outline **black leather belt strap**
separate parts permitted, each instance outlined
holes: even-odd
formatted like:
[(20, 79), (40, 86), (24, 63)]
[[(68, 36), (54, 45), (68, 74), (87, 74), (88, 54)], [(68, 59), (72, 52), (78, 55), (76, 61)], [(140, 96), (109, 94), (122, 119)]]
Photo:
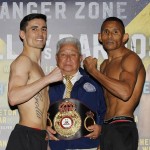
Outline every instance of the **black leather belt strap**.
[(50, 117), (49, 123), (52, 128), (58, 133), (54, 135), (59, 139), (68, 140), (76, 139), (86, 135), (90, 133), (92, 131), (89, 131), (87, 127), (91, 125), (95, 124), (96, 117), (96, 113), (95, 112), (91, 110), (80, 101), (76, 99), (74, 99), (68, 98), (70, 99), (66, 99), (60, 100), (50, 106), (49, 111), (49, 119)]

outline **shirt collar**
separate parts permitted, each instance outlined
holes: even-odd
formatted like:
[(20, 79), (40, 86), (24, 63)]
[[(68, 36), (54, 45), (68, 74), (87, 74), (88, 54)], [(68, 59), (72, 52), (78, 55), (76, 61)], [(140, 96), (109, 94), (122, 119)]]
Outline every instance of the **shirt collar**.
[[(79, 69), (73, 76), (71, 80), (71, 84), (72, 82), (73, 86), (75, 82), (79, 80), (82, 76), (80, 72), (79, 73)], [(63, 81), (64, 85), (66, 83), (66, 79), (64, 77)]]

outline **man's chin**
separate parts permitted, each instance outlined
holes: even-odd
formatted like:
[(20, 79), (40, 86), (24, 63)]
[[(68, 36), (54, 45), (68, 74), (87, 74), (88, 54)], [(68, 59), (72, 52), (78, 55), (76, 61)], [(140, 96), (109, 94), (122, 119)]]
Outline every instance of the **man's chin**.
[(68, 68), (68, 69), (63, 70), (64, 73), (67, 74), (65, 73), (69, 74), (73, 74), (75, 72), (73, 70)]

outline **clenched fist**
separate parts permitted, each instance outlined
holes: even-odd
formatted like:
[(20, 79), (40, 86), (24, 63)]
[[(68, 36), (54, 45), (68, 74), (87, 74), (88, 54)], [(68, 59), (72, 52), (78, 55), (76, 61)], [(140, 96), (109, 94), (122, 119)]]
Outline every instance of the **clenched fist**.
[(83, 62), (83, 64), (86, 70), (91, 74), (93, 70), (93, 69), (97, 69), (97, 59), (92, 57), (93, 56), (88, 56), (90, 57), (85, 58)]

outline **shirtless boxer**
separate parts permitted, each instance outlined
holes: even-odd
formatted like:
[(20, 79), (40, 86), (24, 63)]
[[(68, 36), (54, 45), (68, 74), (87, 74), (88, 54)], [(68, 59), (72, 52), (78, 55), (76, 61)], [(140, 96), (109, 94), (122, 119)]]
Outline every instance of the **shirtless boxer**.
[(104, 60), (100, 67), (100, 71), (96, 70), (97, 61), (95, 58), (89, 57), (84, 60), (84, 65), (87, 71), (96, 79), (103, 85), (106, 103), (107, 107), (107, 111), (105, 115), (105, 119), (104, 124), (102, 127), (101, 138), (100, 142), (101, 150), (137, 150), (138, 144), (138, 133), (136, 125), (134, 121), (134, 111), (140, 100), (142, 92), (145, 79), (145, 69), (141, 60), (138, 55), (125, 47), (125, 43), (127, 42), (128, 38), (128, 34), (125, 33), (125, 28), (123, 22), (119, 19), (115, 17), (110, 17), (105, 20), (102, 25), (101, 29), (101, 33), (99, 33), (98, 38), (108, 55), (108, 59)]
[(10, 67), (10, 74), (8, 88), (8, 99), (10, 106), (18, 106), (19, 116), (19, 124), (16, 125), (10, 136), (7, 146), (6, 150), (24, 150), (22, 149), (29, 150), (47, 150), (48, 143), (45, 139), (46, 135), (46, 131), (47, 111), (49, 107), (48, 85), (53, 82), (57, 81), (62, 80), (62, 75), (60, 69), (56, 67), (52, 72), (47, 75), (45, 75), (40, 65), (41, 59), (41, 54), (44, 47), (46, 43), (47, 35), (47, 23), (46, 25), (47, 20), (45, 15), (41, 14), (29, 14), (23, 18), (20, 24), (20, 37), (23, 42), (23, 50), (21, 54), (13, 61)]

